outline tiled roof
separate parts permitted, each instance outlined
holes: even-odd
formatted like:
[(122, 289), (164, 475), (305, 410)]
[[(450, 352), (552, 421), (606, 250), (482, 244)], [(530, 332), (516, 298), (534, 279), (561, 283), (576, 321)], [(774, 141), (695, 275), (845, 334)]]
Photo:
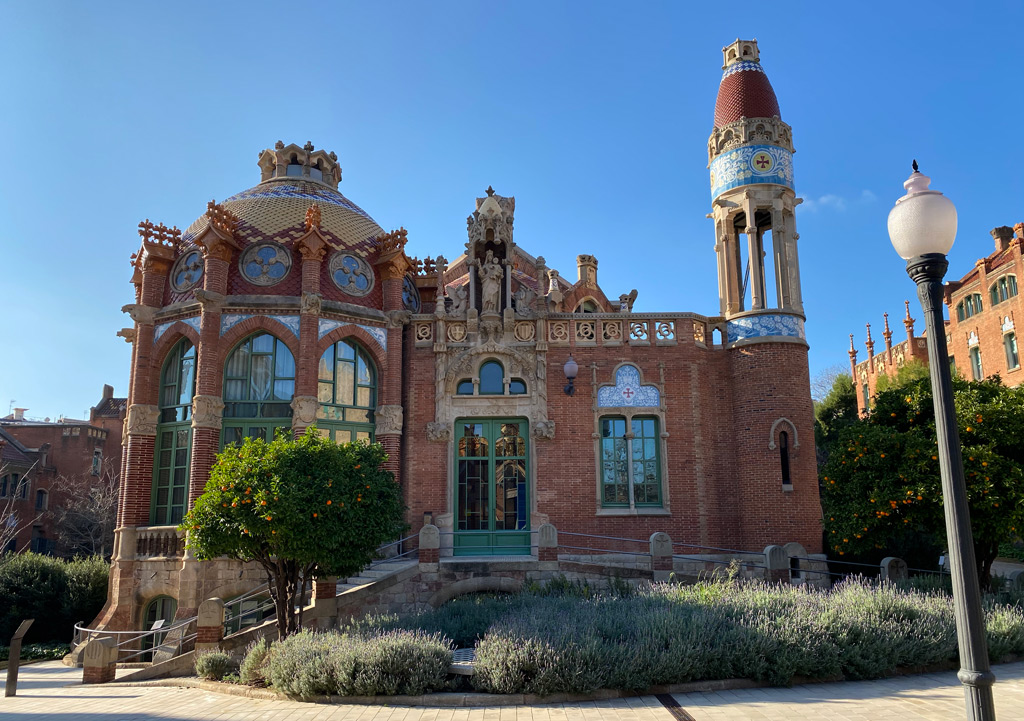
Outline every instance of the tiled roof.
[(781, 116), (776, 95), (759, 62), (743, 61), (730, 65), (725, 69), (721, 82), (716, 102), (714, 121), (716, 127), (722, 127), (743, 117), (751, 118)]
[(6, 441), (0, 449), (0, 462), (20, 466), (30, 466), (34, 464), (35, 460), (30, 454), (27, 448), (24, 446), (15, 438), (0, 427), (0, 440)]
[(126, 412), (127, 404), (127, 398), (108, 398), (101, 401), (94, 409), (95, 416), (110, 417), (119, 417)]

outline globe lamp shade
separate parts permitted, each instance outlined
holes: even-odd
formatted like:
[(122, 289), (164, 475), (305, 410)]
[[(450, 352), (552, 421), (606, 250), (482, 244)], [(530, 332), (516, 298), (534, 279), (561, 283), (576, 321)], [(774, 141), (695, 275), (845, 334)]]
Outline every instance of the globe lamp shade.
[(566, 379), (571, 382), (577, 377), (579, 368), (577, 363), (570, 354), (569, 360), (565, 364), (563, 369)]
[(954, 204), (940, 192), (928, 189), (931, 179), (916, 170), (904, 184), (907, 194), (897, 200), (888, 217), (888, 230), (891, 242), (897, 253), (905, 260), (931, 253), (948, 254), (955, 239), (957, 227), (957, 214)]

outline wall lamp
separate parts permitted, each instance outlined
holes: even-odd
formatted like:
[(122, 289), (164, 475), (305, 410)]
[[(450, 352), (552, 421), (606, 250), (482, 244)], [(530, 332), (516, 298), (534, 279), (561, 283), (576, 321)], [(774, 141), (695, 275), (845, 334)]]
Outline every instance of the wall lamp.
[(575, 393), (574, 382), (578, 374), (579, 366), (570, 353), (569, 358), (565, 364), (563, 370), (566, 378), (568, 382), (564, 389), (565, 394), (572, 397)]

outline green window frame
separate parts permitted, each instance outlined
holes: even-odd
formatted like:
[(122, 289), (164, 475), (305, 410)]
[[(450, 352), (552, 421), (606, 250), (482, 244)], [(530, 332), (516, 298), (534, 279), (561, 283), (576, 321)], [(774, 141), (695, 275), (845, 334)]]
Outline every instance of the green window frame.
[(969, 354), (973, 380), (982, 380), (983, 376), (983, 372), (980, 349), (976, 346), (969, 349)]
[(280, 432), (291, 433), (293, 411), (291, 405), (295, 387), (296, 365), (294, 356), (284, 342), (267, 332), (258, 332), (241, 341), (230, 353), (225, 365), (223, 398), (225, 403), (220, 447), (241, 443), (245, 437), (271, 440)]
[(357, 441), (373, 443), (375, 427), (375, 411), (377, 399), (377, 369), (369, 353), (352, 339), (342, 339), (325, 350), (320, 359), (318, 367), (318, 397), (317, 424), (321, 433), (338, 443)]
[(1015, 332), (1010, 332), (1004, 335), (1004, 348), (1006, 353), (1007, 365), (1008, 370), (1014, 370), (1020, 368), (1019, 356)]
[(661, 441), (658, 429), (658, 418), (651, 416), (635, 416), (628, 418), (621, 416), (602, 416), (600, 420), (600, 448), (601, 506), (610, 508), (659, 507), (664, 503), (661, 484)]
[(165, 361), (161, 373), (158, 422), (151, 498), (150, 521), (151, 525), (177, 525), (183, 517), (187, 506), (192, 433), (191, 428), (192, 401), (195, 391), (197, 360), (197, 348), (184, 337), (172, 349)]

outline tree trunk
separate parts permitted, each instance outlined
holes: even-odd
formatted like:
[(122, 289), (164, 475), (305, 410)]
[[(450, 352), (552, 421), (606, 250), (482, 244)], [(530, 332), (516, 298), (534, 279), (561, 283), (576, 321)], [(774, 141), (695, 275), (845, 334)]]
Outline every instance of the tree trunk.
[(999, 546), (995, 543), (983, 544), (975, 543), (975, 551), (978, 574), (979, 586), (983, 593), (991, 590), (991, 571), (992, 565), (998, 554)]

